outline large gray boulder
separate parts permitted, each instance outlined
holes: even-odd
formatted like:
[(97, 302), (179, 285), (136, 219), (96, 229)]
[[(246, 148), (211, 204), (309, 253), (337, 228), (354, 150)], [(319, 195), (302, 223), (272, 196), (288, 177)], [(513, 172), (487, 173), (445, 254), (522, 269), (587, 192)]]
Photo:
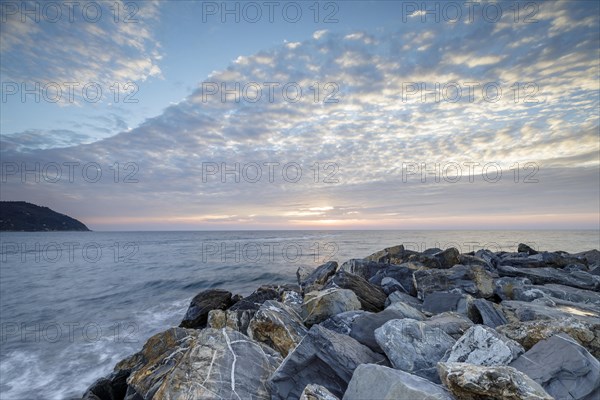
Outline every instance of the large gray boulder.
[(390, 294), (386, 300), (385, 305), (387, 307), (394, 303), (399, 302), (405, 303), (422, 312), (422, 301), (417, 298), (405, 293), (399, 291), (395, 291)]
[(195, 330), (175, 328), (160, 333), (149, 339), (142, 350), (140, 366), (132, 372), (128, 380), (128, 397), (133, 398), (137, 395), (144, 399), (158, 398), (165, 399), (192, 398), (196, 399), (239, 398), (270, 399), (270, 391), (264, 383), (280, 364), (282, 359), (278, 353), (266, 346), (256, 342), (241, 333), (227, 329), (217, 330), (210, 328)]
[(478, 320), (480, 319), (484, 325), (494, 328), (498, 326), (507, 324), (508, 322), (502, 310), (501, 306), (497, 304), (484, 299), (474, 299), (472, 303), (472, 313), (477, 314)]
[(319, 325), (323, 327), (331, 330), (338, 333), (349, 335), (352, 329), (352, 325), (354, 321), (360, 316), (368, 312), (361, 310), (355, 311), (349, 311), (338, 314), (331, 317), (326, 320)]
[(468, 316), (471, 314), (473, 299), (470, 295), (458, 292), (435, 292), (426, 294), (422, 307), (422, 311), (435, 315), (436, 314), (447, 312), (454, 312)]
[(269, 382), (272, 392), (272, 400), (279, 400), (296, 399), (300, 397), (305, 386), (309, 384), (317, 384), (323, 386), (336, 396), (341, 397), (345, 391), (355, 369), (361, 364), (369, 363), (387, 365), (385, 357), (372, 351), (349, 336), (336, 333), (318, 325), (314, 325), (296, 348), (288, 355), (280, 366), (273, 374)]
[(250, 322), (248, 328), (248, 334), (252, 339), (266, 344), (277, 351), (284, 357), (301, 341), (308, 331), (304, 325), (300, 316), (290, 307), (276, 301), (270, 300), (266, 300), (262, 305)]
[(388, 399), (393, 400), (399, 399), (414, 400), (453, 400), (454, 398), (446, 389), (427, 380), (418, 376), (399, 370), (377, 365), (369, 364), (364, 364), (359, 366), (355, 371), (342, 400)]
[(494, 275), (481, 266), (466, 266), (458, 264), (448, 269), (435, 269), (414, 271), (413, 275), (417, 294), (420, 299), (424, 299), (429, 294), (434, 292), (453, 291), (458, 291), (480, 298), (489, 298), (493, 297), (494, 291)]
[(556, 320), (549, 319), (514, 323), (501, 326), (496, 328), (498, 332), (518, 342), (527, 350), (528, 350), (540, 341), (549, 338), (558, 333), (566, 333), (580, 344), (586, 348), (591, 354), (600, 359), (600, 324), (587, 323), (571, 317), (567, 317)]
[(302, 307), (302, 316), (304, 319), (304, 323), (308, 326), (319, 323), (335, 315), (348, 311), (361, 310), (361, 304), (355, 293), (349, 289), (330, 288), (324, 290), (307, 293), (304, 298), (304, 303)]
[(352, 259), (343, 263), (338, 269), (349, 273), (360, 276), (366, 280), (371, 279), (379, 270), (384, 269), (389, 266), (389, 264), (381, 263), (360, 259)]
[(369, 280), (369, 282), (383, 287), (385, 279), (394, 279), (398, 284), (400, 290), (405, 293), (412, 295), (416, 295), (413, 278), (413, 271), (425, 268), (421, 264), (413, 263), (405, 263), (398, 265), (392, 264), (378, 270)]
[(442, 382), (457, 399), (466, 400), (554, 400), (540, 385), (523, 373), (509, 366), (482, 366), (463, 363), (438, 363), (438, 369)]
[(366, 313), (359, 316), (352, 322), (351, 329), (349, 333), (354, 339), (367, 346), (372, 350), (383, 354), (383, 351), (378, 344), (375, 337), (375, 330), (390, 320), (407, 318), (407, 314), (400, 310), (399, 310), (389, 308), (378, 313)]
[(449, 362), (464, 362), (477, 365), (491, 366), (496, 365), (507, 365), (519, 356), (524, 353), (523, 347), (518, 343), (498, 333), (493, 329), (488, 326), (477, 325), (470, 328), (454, 345), (450, 351), (447, 360)]
[(560, 269), (548, 267), (532, 268), (526, 268), (516, 267), (509, 265), (500, 265), (497, 269), (499, 276), (520, 277), (528, 278), (534, 284), (540, 285), (545, 284), (558, 284), (588, 290), (596, 291), (600, 290), (600, 277), (584, 271), (565, 271)]
[(361, 277), (344, 271), (338, 271), (330, 280), (324, 288), (339, 288), (352, 290), (356, 294), (361, 304), (361, 308), (366, 311), (377, 312), (384, 309), (387, 297), (384, 291), (380, 287), (370, 283)]
[(587, 323), (600, 324), (600, 308), (591, 304), (573, 303), (557, 299), (541, 298), (530, 302), (505, 300), (500, 303), (509, 322), (521, 322), (545, 319), (550, 319), (554, 320), (571, 317)]
[(212, 289), (201, 292), (193, 298), (183, 319), (180, 324), (180, 327), (185, 328), (196, 328), (200, 329), (206, 327), (207, 324), (208, 314), (211, 310), (219, 309), (223, 310), (228, 308), (233, 304), (231, 292), (219, 289)]
[(600, 398), (600, 362), (595, 358), (583, 347), (567, 334), (561, 333), (537, 343), (526, 353), (509, 365), (524, 373), (539, 384), (551, 395), (560, 400), (585, 399), (593, 400)]
[(427, 320), (423, 321), (428, 326), (440, 329), (455, 339), (458, 339), (463, 336), (466, 331), (474, 325), (473, 322), (464, 315), (453, 312), (445, 312), (433, 316)]
[(392, 320), (375, 330), (375, 337), (378, 344), (388, 357), (394, 368), (402, 370), (425, 378), (435, 382), (440, 382), (436, 369), (436, 364), (454, 344), (455, 340), (439, 328), (431, 327), (420, 321), (408, 319)]
[(318, 267), (313, 271), (307, 274), (299, 268), (297, 272), (298, 281), (304, 293), (306, 293), (317, 290), (321, 290), (326, 283), (329, 278), (334, 275), (337, 269), (338, 265), (336, 261), (330, 261)]

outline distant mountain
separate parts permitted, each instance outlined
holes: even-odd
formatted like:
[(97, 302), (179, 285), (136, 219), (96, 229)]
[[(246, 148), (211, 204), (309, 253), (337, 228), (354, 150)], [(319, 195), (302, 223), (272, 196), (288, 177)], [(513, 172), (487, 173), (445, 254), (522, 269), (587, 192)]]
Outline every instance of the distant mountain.
[(89, 231), (89, 229), (81, 222), (73, 218), (56, 212), (47, 207), (38, 206), (33, 204), (22, 201), (0, 201), (0, 231), (25, 231), (29, 232), (40, 231)]

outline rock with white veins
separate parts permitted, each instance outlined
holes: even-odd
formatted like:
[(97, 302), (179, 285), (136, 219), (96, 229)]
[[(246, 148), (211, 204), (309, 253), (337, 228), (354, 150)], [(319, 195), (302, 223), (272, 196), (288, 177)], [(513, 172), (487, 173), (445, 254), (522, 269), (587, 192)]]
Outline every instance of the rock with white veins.
[(324, 290), (307, 293), (304, 298), (304, 303), (302, 307), (302, 311), (305, 324), (308, 326), (319, 323), (331, 317), (343, 312), (357, 310), (361, 310), (361, 304), (356, 295), (352, 290), (346, 289), (330, 288)]
[(448, 362), (464, 362), (472, 364), (489, 366), (496, 365), (507, 365), (519, 356), (524, 353), (523, 347), (518, 343), (498, 333), (493, 329), (488, 326), (477, 325), (470, 328), (454, 345), (451, 350), (447, 359)]
[(331, 393), (331, 392), (324, 387), (320, 385), (310, 384), (305, 387), (299, 400), (339, 400), (339, 398)]

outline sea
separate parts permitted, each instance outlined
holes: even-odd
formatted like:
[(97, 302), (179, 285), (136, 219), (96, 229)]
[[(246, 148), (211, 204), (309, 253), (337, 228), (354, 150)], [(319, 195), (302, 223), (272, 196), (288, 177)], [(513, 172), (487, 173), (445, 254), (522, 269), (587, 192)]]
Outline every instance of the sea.
[(262, 284), (296, 283), (296, 272), (299, 267), (316, 267), (332, 259), (340, 263), (353, 258), (363, 258), (386, 247), (402, 244), (408, 249), (422, 251), (426, 249), (455, 247), (464, 252), (487, 248), (493, 251), (515, 251), (520, 242), (539, 250), (577, 252), (600, 248), (600, 231), (337, 231), (209, 231), (161, 232), (48, 232), (38, 233), (0, 232), (0, 400), (12, 400), (81, 398), (86, 388), (98, 378), (111, 372), (116, 362), (141, 349), (147, 339), (157, 333), (179, 324), (193, 295), (210, 288), (223, 288), (246, 296)]

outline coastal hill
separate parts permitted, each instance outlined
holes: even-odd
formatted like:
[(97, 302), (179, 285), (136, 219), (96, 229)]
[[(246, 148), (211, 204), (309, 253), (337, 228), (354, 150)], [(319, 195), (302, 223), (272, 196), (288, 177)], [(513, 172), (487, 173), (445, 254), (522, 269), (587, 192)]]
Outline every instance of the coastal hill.
[(79, 221), (66, 215), (58, 213), (47, 207), (38, 206), (33, 204), (22, 201), (0, 201), (0, 231), (19, 231), (24, 232), (47, 231), (90, 231), (87, 227)]

